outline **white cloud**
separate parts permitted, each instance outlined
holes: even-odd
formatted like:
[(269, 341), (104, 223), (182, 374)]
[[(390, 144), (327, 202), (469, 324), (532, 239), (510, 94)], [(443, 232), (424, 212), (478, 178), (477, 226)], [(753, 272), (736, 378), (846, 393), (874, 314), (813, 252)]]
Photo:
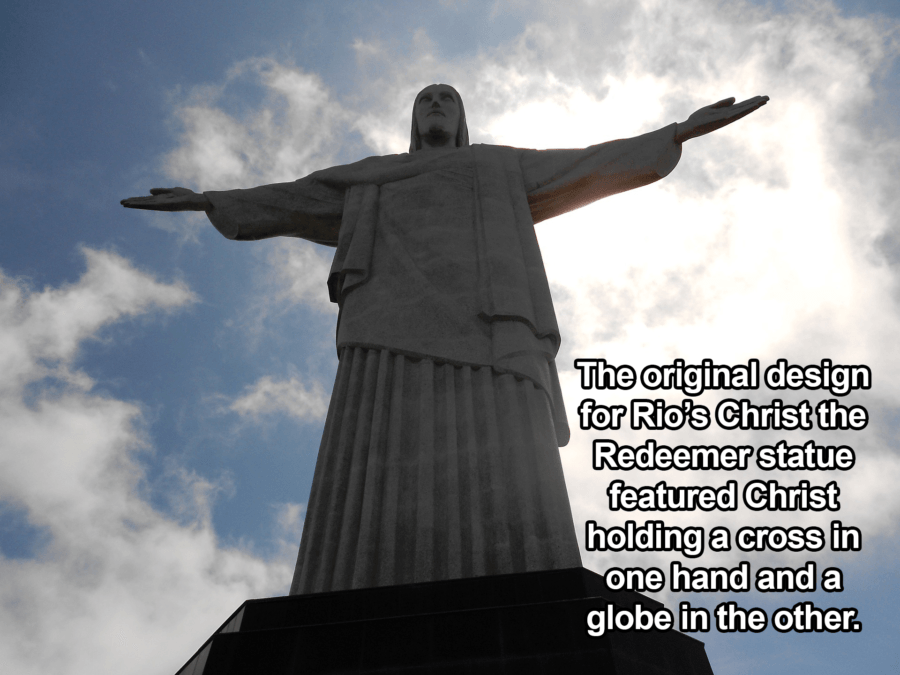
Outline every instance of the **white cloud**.
[[(183, 128), (179, 146), (167, 156), (164, 167), (167, 176), (205, 190), (220, 190), (293, 180), (332, 163), (337, 144), (334, 136), (347, 126), (347, 113), (333, 98), (318, 76), (271, 59), (257, 58), (240, 62), (229, 70), (224, 83), (194, 88), (186, 101), (175, 103), (176, 115)], [(260, 88), (263, 100), (255, 107), (240, 115), (226, 111), (232, 101), (231, 86), (242, 85)]]
[(293, 503), (286, 503), (278, 505), (277, 509), (276, 522), (281, 530), (290, 534), (295, 541), (298, 539), (302, 528), (305, 505)]
[(273, 505), (275, 512), (275, 521), (276, 527), (275, 538), (282, 560), (293, 560), (297, 555), (297, 544), (301, 538), (306, 509), (306, 505), (290, 502)]
[(330, 271), (331, 261), (327, 251), (323, 252), (321, 248), (291, 240), (283, 240), (278, 243), (269, 255), (269, 262), (278, 272), (272, 283), (277, 286), (272, 291), (273, 302), (283, 306), (300, 304), (326, 314), (337, 314), (337, 305), (329, 300), (326, 282)]
[(196, 299), (182, 283), (162, 284), (134, 269), (127, 261), (116, 254), (84, 248), (83, 252), (89, 269), (78, 283), (33, 294), (13, 280), (0, 276), (4, 291), (0, 297), (0, 317), (6, 329), (0, 338), (0, 367), (5, 375), (0, 387), (17, 391), (27, 382), (34, 381), (38, 374), (61, 376), (71, 383), (82, 382), (83, 374), (65, 372), (65, 367), (75, 354), (80, 343), (94, 334), (105, 325), (121, 318), (145, 313), (152, 309), (173, 309)]
[(308, 387), (295, 377), (286, 380), (276, 381), (268, 376), (264, 376), (247, 388), (245, 393), (230, 404), (229, 409), (239, 415), (257, 419), (264, 415), (285, 414), (304, 422), (323, 420), (328, 409), (328, 397), (318, 382)]
[(138, 405), (94, 392), (90, 376), (72, 367), (80, 344), (99, 335), (103, 327), (130, 317), (182, 308), (197, 299), (184, 284), (159, 282), (114, 253), (84, 249), (88, 269), (76, 283), (37, 291), (6, 277), (0, 277), (0, 356), (4, 375), (0, 398), (0, 501), (23, 511), (29, 524), (43, 532), (45, 543), (33, 558), (0, 560), (0, 661), (9, 673), (174, 672), (223, 618), (247, 597), (283, 593), (290, 574), (289, 564), (263, 561), (243, 551), (219, 547), (210, 520), (211, 499), (222, 486), (194, 474), (175, 469), (180, 487), (169, 496), (181, 505), (175, 517), (161, 513), (150, 504), (139, 454), (150, 450)]

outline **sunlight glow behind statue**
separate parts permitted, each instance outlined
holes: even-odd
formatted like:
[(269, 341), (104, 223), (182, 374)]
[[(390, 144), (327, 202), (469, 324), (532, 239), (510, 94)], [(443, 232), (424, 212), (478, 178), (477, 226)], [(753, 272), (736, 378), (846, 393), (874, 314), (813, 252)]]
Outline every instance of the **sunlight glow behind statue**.
[(332, 301), (340, 305), (337, 333), (338, 371), (318, 457), (291, 593), (296, 594), (574, 567), (581, 564), (558, 448), (568, 442), (569, 434), (555, 362), (560, 336), (533, 225), (607, 196), (653, 183), (672, 171), (680, 158), (682, 143), (730, 124), (766, 104), (768, 97), (758, 96), (737, 104), (732, 97), (696, 111), (687, 120), (641, 136), (573, 150), (534, 150), (470, 144), (462, 99), (453, 87), (437, 83), (421, 90), (413, 105), (410, 152), (321, 170), (295, 182), (200, 194), (179, 187), (151, 189), (151, 196), (122, 200), (125, 207), (166, 211), (204, 211), (223, 236), (240, 241), (290, 235), (337, 248), (327, 286)]

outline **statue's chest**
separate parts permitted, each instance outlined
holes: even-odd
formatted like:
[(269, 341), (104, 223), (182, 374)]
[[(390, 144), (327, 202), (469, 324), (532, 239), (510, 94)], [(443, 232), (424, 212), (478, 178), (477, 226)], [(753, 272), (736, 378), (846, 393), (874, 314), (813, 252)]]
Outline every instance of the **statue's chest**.
[(476, 283), (477, 265), (475, 173), (469, 152), (458, 152), (446, 162), (439, 162), (433, 170), (404, 180), (382, 185), (379, 197), (379, 216), (376, 234), (376, 246), (394, 249), (391, 254), (399, 253), (414, 263), (417, 268), (434, 282), (460, 289)]

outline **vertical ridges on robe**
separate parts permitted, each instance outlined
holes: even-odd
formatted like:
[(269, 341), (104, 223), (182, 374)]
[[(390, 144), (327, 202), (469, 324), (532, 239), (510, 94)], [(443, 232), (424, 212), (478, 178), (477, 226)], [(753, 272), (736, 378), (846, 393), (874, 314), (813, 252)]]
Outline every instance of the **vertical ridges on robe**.
[(383, 486), (385, 479), (385, 452), (387, 439), (385, 433), (390, 413), (389, 401), (385, 399), (385, 395), (390, 392), (390, 381), (393, 374), (389, 367), (389, 352), (367, 352), (367, 366), (377, 369), (374, 384), (376, 395), (371, 413), (372, 421), (369, 427), (367, 442), (368, 447), (359, 517), (359, 535), (357, 543), (353, 578), (351, 583), (352, 587), (364, 587), (373, 585), (377, 569), (366, 561), (379, 555), (379, 524), (384, 502)]
[(414, 455), (414, 464), (417, 478), (413, 487), (414, 496), (409, 495), (416, 502), (414, 548), (415, 566), (412, 582), (429, 581), (434, 567), (434, 536), (435, 516), (434, 507), (436, 451), (434, 433), (435, 410), (433, 378), (434, 368), (423, 368), (421, 360), (415, 367), (418, 375), (418, 411), (413, 425), (418, 429), (418, 448), (408, 448)]
[(342, 351), (335, 390), (322, 439), (291, 594), (307, 593), (579, 566), (580, 558), (546, 394), (529, 381), (483, 368), (461, 367), (397, 355), (387, 351), (349, 348)]
[(461, 491), (460, 456), (463, 449), (459, 444), (458, 435), (459, 429), (456, 390), (456, 371), (461, 370), (445, 363), (437, 369), (442, 382), (443, 400), (446, 408), (438, 411), (439, 417), (443, 411), (441, 435), (444, 450), (442, 460), (437, 463), (437, 475), (439, 482), (436, 493), (440, 501), (439, 511), (444, 514), (445, 526), (446, 539), (441, 543), (447, 552), (442, 557), (446, 562), (438, 568), (438, 573), (450, 578), (460, 578), (462, 574), (462, 543), (463, 535), (461, 529), (460, 496)]

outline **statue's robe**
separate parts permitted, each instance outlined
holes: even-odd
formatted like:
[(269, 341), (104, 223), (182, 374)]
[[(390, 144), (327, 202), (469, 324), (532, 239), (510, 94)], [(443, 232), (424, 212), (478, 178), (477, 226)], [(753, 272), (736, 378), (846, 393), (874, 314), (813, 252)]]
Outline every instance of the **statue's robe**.
[(339, 367), (315, 471), (291, 593), (306, 593), (580, 566), (580, 556), (558, 450), (570, 436), (555, 365), (560, 336), (533, 224), (606, 196), (652, 183), (671, 172), (680, 157), (681, 145), (674, 142), (675, 124), (653, 133), (576, 150), (531, 150), (485, 145), (373, 158), (317, 172), (296, 182), (206, 194), (213, 206), (208, 218), (227, 237), (246, 241), (275, 236), (296, 236), (337, 248), (328, 283), (331, 299), (340, 305), (337, 333)]

